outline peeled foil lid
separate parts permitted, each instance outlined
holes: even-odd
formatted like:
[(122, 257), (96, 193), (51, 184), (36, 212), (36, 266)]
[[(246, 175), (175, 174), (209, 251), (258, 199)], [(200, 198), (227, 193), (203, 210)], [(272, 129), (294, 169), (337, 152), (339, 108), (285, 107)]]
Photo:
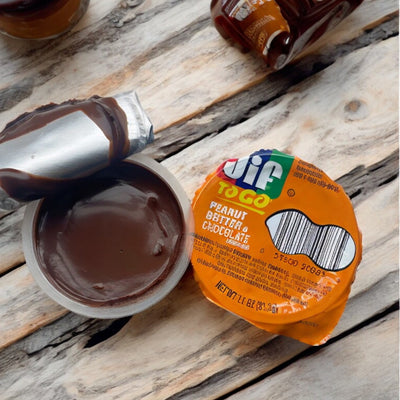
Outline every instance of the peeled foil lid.
[(133, 91), (107, 98), (93, 97), (86, 100), (73, 100), (60, 104), (51, 104), (22, 115), (8, 124), (0, 135), (0, 200), (9, 197), (19, 201), (27, 201), (37, 199), (52, 193), (71, 181), (86, 177), (114, 163), (140, 151), (153, 140), (153, 126), (140, 104), (138, 97)]

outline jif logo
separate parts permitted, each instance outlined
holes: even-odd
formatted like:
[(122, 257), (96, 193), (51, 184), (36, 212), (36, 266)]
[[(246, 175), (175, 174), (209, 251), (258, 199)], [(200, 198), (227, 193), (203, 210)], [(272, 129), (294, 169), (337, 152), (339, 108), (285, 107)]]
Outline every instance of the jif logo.
[(272, 198), (276, 198), (280, 195), (283, 185), (294, 159), (294, 157), (281, 153), (275, 150), (261, 150), (258, 152), (254, 153), (248, 157), (241, 158), (236, 160), (230, 160), (225, 163), (223, 170), (225, 176), (235, 181), (235, 185), (243, 188), (252, 189), (259, 193), (266, 193)]

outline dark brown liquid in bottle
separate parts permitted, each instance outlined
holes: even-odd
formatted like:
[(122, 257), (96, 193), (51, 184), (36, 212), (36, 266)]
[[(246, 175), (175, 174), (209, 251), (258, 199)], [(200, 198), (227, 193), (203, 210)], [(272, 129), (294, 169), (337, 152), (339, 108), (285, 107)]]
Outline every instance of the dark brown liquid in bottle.
[(277, 0), (273, 1), (265, 0), (211, 0), (211, 14), (217, 29), (223, 37), (233, 39), (244, 51), (253, 50), (262, 56), (268, 67), (276, 70), (283, 67), (308, 46), (314, 42), (326, 32), (335, 26), (364, 1), (362, 0)]

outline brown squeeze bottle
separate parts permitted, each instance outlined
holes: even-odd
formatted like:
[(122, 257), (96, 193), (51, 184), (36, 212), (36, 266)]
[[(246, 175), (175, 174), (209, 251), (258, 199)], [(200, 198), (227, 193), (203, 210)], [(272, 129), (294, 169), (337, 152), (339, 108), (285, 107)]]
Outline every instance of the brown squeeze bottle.
[(335, 26), (361, 4), (363, 0), (211, 0), (211, 15), (215, 25), (220, 34), (226, 39), (230, 38), (235, 42), (245, 51), (253, 50), (260, 55), (271, 69), (277, 70), (283, 67), (308, 46), (314, 42), (326, 32)]

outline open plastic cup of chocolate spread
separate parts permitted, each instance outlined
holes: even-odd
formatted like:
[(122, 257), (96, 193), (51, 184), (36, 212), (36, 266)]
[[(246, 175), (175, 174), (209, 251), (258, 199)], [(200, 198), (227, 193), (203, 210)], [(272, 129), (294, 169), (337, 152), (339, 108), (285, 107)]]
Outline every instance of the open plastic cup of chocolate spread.
[(116, 318), (132, 315), (147, 309), (165, 297), (178, 283), (189, 264), (192, 242), (192, 220), (190, 203), (184, 191), (172, 174), (157, 162), (139, 153), (75, 183), (65, 191), (30, 203), (27, 207), (22, 230), (24, 252), (28, 266), (37, 283), (52, 299), (73, 312), (94, 318)]

